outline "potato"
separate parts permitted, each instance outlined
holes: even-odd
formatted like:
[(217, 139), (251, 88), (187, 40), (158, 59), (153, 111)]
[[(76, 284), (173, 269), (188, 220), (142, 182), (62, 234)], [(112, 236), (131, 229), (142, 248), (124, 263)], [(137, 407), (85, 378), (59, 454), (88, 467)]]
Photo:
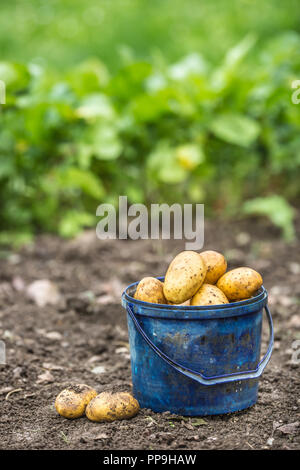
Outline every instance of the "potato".
[(207, 269), (202, 257), (197, 253), (193, 251), (183, 251), (176, 256), (170, 264), (166, 273), (163, 288), (164, 294), (167, 300), (168, 301), (175, 304), (180, 304), (191, 298), (201, 286), (205, 277)]
[(228, 299), (233, 301), (236, 300), (241, 300), (249, 298), (262, 286), (263, 282), (261, 275), (253, 269), (246, 267), (240, 267), (227, 272), (219, 279), (217, 283), (217, 287), (222, 290)]
[(162, 304), (166, 304), (167, 302), (164, 295), (163, 290), (163, 283), (157, 279), (152, 277), (144, 277), (139, 283), (136, 289), (134, 296), (137, 300), (141, 300), (147, 302)]
[(55, 407), (57, 411), (60, 415), (70, 419), (77, 418), (83, 416), (85, 412), (86, 407), (93, 398), (97, 396), (97, 391), (91, 387), (87, 385), (83, 384), (74, 384), (60, 392), (55, 401)]
[(204, 283), (211, 284), (215, 284), (218, 280), (226, 271), (227, 267), (227, 263), (225, 257), (220, 253), (210, 250), (208, 250), (201, 253), (200, 254), (204, 261), (207, 267), (207, 271)]
[(114, 393), (106, 392), (102, 392), (90, 401), (86, 409), (86, 415), (89, 420), (98, 422), (105, 421), (111, 422), (115, 420), (119, 420), (128, 419), (136, 415), (140, 409), (138, 401), (129, 393), (125, 392)]
[(171, 302), (168, 302), (169, 305), (185, 306), (190, 306), (191, 299), (188, 299), (188, 300), (180, 304), (175, 304)]
[(221, 304), (229, 303), (229, 302), (225, 295), (217, 286), (205, 283), (204, 283), (196, 293), (191, 300), (191, 305), (194, 306), (220, 305)]

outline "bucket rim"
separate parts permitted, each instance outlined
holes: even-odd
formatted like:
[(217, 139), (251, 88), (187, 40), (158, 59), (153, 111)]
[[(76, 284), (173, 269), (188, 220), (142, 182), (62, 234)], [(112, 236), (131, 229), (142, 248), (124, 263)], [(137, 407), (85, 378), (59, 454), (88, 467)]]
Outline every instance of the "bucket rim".
[[(167, 316), (174, 314), (184, 315), (185, 318), (191, 314), (196, 312), (201, 313), (201, 317), (204, 319), (203, 314), (212, 315), (213, 317), (225, 314), (226, 316), (229, 314), (237, 315), (249, 313), (253, 310), (256, 310), (267, 303), (267, 298), (268, 296), (267, 291), (263, 285), (258, 291), (258, 294), (251, 298), (226, 304), (213, 305), (207, 306), (189, 306), (162, 304), (157, 304), (143, 301), (133, 298), (128, 292), (140, 282), (137, 281), (127, 286), (122, 295), (122, 303), (124, 308), (126, 308), (126, 302), (136, 306), (138, 310), (136, 313), (142, 315), (146, 313), (145, 310), (149, 312), (147, 316), (151, 316), (150, 309), (153, 313), (151, 314), (154, 316), (163, 310)], [(160, 276), (155, 278), (163, 282), (164, 276)], [(196, 319), (196, 317), (189, 317), (192, 319)]]

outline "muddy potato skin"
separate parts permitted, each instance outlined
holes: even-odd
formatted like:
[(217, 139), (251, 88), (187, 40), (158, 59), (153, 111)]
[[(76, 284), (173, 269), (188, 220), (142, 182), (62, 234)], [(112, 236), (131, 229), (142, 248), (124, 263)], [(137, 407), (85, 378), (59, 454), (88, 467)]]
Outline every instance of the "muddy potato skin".
[(262, 286), (263, 282), (261, 275), (253, 269), (246, 267), (240, 267), (227, 272), (219, 279), (217, 283), (217, 287), (222, 290), (228, 299), (232, 301), (239, 300), (243, 300), (249, 298)]
[(72, 419), (80, 417), (84, 415), (86, 407), (93, 398), (97, 396), (97, 391), (87, 385), (83, 384), (75, 384), (63, 390), (57, 397), (55, 401), (55, 407), (58, 413), (65, 418)]
[(205, 283), (204, 283), (196, 293), (191, 300), (191, 306), (202, 306), (217, 305), (229, 303), (228, 299), (225, 295), (217, 286)]
[(144, 277), (139, 283), (136, 289), (134, 296), (135, 299), (153, 303), (163, 304), (167, 304), (163, 291), (163, 283), (157, 279), (152, 277)]
[(92, 400), (91, 400), (86, 409), (86, 417), (92, 421), (100, 422), (104, 421), (111, 422), (117, 420), (129, 419), (137, 414), (140, 408), (138, 402), (130, 393), (124, 392), (114, 393), (106, 392), (102, 392)]
[(199, 253), (192, 251), (185, 251), (178, 254), (169, 265), (165, 278), (163, 287), (165, 298), (166, 296), (167, 301), (176, 304), (181, 304), (191, 298), (201, 286), (204, 281), (207, 269), (203, 260)]
[(204, 283), (211, 284), (215, 284), (222, 275), (226, 272), (227, 266), (227, 262), (224, 256), (220, 253), (210, 250), (208, 250), (201, 253), (200, 254), (204, 261), (207, 267), (207, 271)]

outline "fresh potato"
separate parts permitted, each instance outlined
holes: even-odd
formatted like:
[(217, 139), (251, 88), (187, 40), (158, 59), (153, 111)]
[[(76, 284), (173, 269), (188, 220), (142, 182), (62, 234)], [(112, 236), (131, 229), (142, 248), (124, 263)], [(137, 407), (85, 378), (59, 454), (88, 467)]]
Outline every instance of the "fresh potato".
[(185, 306), (190, 306), (191, 299), (189, 299), (184, 302), (180, 304), (175, 304), (171, 302), (168, 302), (169, 305)]
[(217, 283), (217, 287), (222, 290), (228, 299), (233, 301), (236, 300), (241, 300), (249, 298), (262, 286), (263, 282), (261, 275), (253, 269), (246, 267), (240, 267), (227, 272), (219, 279)]
[(98, 422), (105, 421), (110, 422), (116, 420), (128, 419), (134, 416), (138, 413), (140, 407), (138, 402), (130, 393), (124, 392), (114, 393), (106, 392), (102, 392), (92, 400), (91, 400), (86, 409), (86, 415), (89, 420)]
[(77, 418), (83, 416), (85, 412), (86, 407), (93, 398), (97, 396), (97, 391), (89, 386), (84, 384), (75, 384), (63, 390), (57, 397), (55, 401), (55, 407), (57, 411), (60, 415), (70, 419)]
[(217, 286), (205, 283), (204, 283), (196, 293), (191, 300), (191, 306), (197, 306), (217, 305), (224, 304), (229, 302), (225, 295)]
[(134, 296), (137, 300), (141, 300), (147, 302), (162, 304), (166, 304), (167, 302), (164, 295), (163, 290), (163, 283), (157, 279), (152, 277), (144, 277), (139, 283), (136, 289)]
[(201, 253), (200, 254), (204, 261), (207, 267), (207, 271), (204, 283), (211, 284), (215, 284), (218, 280), (226, 271), (227, 267), (227, 263), (225, 257), (220, 253), (210, 250), (208, 250)]
[(197, 253), (193, 251), (185, 251), (178, 254), (169, 265), (165, 278), (163, 288), (164, 294), (167, 300), (168, 301), (175, 304), (180, 304), (191, 298), (201, 286), (205, 277), (207, 269), (202, 257)]

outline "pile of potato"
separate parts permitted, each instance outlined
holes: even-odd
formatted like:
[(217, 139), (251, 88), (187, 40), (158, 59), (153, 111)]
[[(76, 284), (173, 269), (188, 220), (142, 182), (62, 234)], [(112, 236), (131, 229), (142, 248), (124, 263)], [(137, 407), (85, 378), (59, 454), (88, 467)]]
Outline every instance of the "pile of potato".
[[(169, 265), (163, 283), (154, 277), (146, 277), (141, 280), (136, 289), (134, 297), (139, 300), (159, 304), (202, 306), (226, 304), (232, 301), (237, 301), (247, 299), (253, 296), (263, 283), (261, 275), (253, 269), (246, 267), (237, 268), (227, 272), (227, 262), (223, 255), (215, 251), (205, 251), (201, 253), (190, 251), (185, 251), (178, 254)], [(105, 392), (98, 394), (96, 390), (86, 384), (75, 384), (62, 391), (55, 400), (55, 408), (60, 415), (70, 419), (81, 417), (85, 414), (89, 420), (98, 422), (128, 419), (136, 415), (140, 409), (138, 401), (130, 394), (126, 392), (113, 393)]]
[(227, 263), (225, 257), (220, 253), (211, 250), (200, 253), (192, 251), (185, 251), (178, 254), (169, 265), (165, 276), (164, 283), (153, 277), (146, 277), (141, 280), (137, 287), (134, 297), (139, 300), (160, 304), (188, 305), (197, 306), (218, 305), (247, 299), (253, 296), (263, 283), (261, 275), (253, 269), (246, 267), (242, 267), (227, 271)]
[(56, 398), (55, 403), (55, 407), (58, 413), (62, 416), (69, 419), (79, 418), (85, 414), (89, 420), (98, 422), (128, 419), (136, 415), (140, 409), (138, 401), (129, 393), (125, 392), (119, 392), (115, 393), (109, 392), (103, 392), (98, 395), (97, 391), (91, 387), (85, 384), (74, 384), (63, 390)]

